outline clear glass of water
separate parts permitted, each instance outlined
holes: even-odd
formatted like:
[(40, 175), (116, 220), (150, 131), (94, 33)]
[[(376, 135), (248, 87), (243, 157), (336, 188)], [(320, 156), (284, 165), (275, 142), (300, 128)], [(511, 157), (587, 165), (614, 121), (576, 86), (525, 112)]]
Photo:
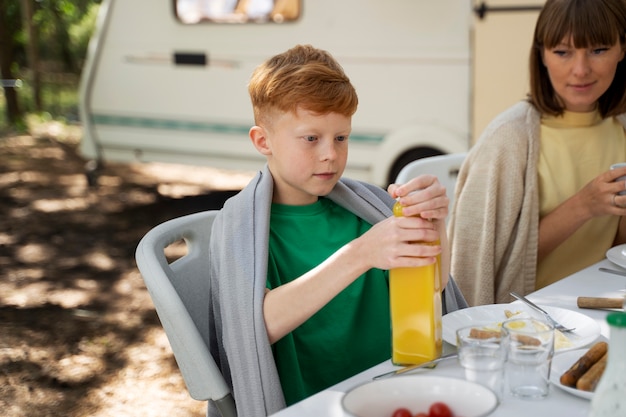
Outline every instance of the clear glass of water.
[(523, 319), (512, 319), (504, 322), (502, 326), (502, 332), (508, 346), (508, 358), (506, 366), (506, 381), (511, 394), (524, 399), (543, 399), (549, 394), (550, 385), (549, 381), (551, 362), (554, 352), (554, 327), (546, 322), (534, 319), (525, 318)]
[(501, 336), (500, 331), (493, 331), (485, 330), (480, 326), (469, 326), (456, 330), (458, 356), (460, 365), (464, 368), (466, 380), (478, 383), (492, 390), (496, 395), (499, 401), (502, 401), (504, 372), (507, 352), (506, 342)]

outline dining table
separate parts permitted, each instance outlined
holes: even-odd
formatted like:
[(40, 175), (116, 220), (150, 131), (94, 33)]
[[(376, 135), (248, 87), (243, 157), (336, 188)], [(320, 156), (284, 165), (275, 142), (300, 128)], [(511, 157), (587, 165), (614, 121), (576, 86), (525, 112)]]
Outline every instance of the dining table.
[[(597, 339), (586, 346), (601, 340), (608, 340), (610, 335), (605, 316), (612, 310), (602, 309), (582, 309), (577, 306), (578, 296), (599, 297), (623, 297), (626, 289), (626, 270), (605, 258), (599, 262), (562, 279), (552, 284), (527, 295), (528, 299), (541, 306), (548, 306), (566, 309), (581, 313), (593, 319), (599, 324), (600, 332)], [(347, 417), (351, 416), (342, 407), (342, 399), (349, 390), (359, 385), (372, 381), (374, 377), (401, 368), (387, 360), (322, 391), (273, 414), (272, 417)], [(495, 417), (559, 416), (578, 417), (587, 417), (590, 412), (590, 400), (573, 395), (551, 384), (548, 397), (532, 400), (516, 398), (506, 392), (496, 409), (489, 415)], [(432, 375), (464, 379), (464, 372), (457, 359), (453, 358), (441, 361), (434, 369), (422, 369), (402, 375)], [(455, 351), (456, 347), (444, 341), (443, 354)], [(600, 268), (607, 268), (616, 272), (605, 272)], [(399, 375), (392, 378), (401, 378), (405, 376)]]

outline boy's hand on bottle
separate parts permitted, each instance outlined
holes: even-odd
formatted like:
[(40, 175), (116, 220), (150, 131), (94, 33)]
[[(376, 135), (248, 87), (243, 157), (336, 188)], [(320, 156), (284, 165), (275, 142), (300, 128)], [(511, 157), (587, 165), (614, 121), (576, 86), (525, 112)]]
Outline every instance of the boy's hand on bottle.
[(399, 198), (399, 202), (404, 206), (403, 212), (404, 216), (419, 216), (425, 219), (444, 219), (447, 217), (449, 208), (449, 199), (446, 193), (446, 189), (438, 180), (436, 176), (425, 174), (414, 178), (404, 184), (392, 184), (388, 187), (388, 191), (391, 196), (395, 198)]
[(437, 255), (441, 254), (441, 246), (425, 243), (416, 242), (434, 242), (440, 239), (440, 233), (436, 223), (419, 217), (389, 217), (375, 225), (359, 238), (361, 249), (361, 259), (367, 259), (371, 267), (382, 269), (390, 269), (400, 267), (407, 267), (422, 266), (434, 263)]

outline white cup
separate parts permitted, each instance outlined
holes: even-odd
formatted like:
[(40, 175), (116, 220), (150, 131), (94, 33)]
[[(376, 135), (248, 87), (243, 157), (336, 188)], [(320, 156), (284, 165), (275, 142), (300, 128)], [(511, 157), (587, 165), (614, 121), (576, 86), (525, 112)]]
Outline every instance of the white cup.
[(543, 399), (549, 394), (550, 385), (549, 381), (551, 362), (554, 352), (554, 329), (552, 325), (536, 319), (524, 318), (526, 319), (513, 319), (506, 321), (502, 324), (503, 337), (507, 340), (508, 351), (506, 367), (506, 383), (511, 394), (517, 397), (525, 399)]
[[(624, 190), (619, 192), (618, 194), (621, 195), (626, 195), (626, 174), (625, 176), (621, 176), (615, 179), (615, 182), (619, 182), (621, 181), (624, 185)], [(617, 168), (626, 167), (626, 162), (621, 162), (623, 163), (617, 163), (610, 166), (611, 171), (612, 170)]]
[(504, 368), (507, 354), (507, 349), (500, 332), (495, 332), (491, 335), (480, 330), (480, 326), (470, 326), (461, 328), (456, 331), (458, 356), (460, 365), (464, 368), (466, 380), (478, 383), (492, 390), (496, 395), (499, 401), (502, 401), (503, 391)]

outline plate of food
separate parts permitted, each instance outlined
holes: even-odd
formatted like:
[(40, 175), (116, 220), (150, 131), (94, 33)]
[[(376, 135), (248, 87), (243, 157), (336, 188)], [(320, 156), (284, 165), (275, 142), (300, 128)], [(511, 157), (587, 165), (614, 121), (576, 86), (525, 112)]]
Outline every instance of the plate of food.
[[(511, 318), (519, 318), (530, 317), (543, 319), (538, 313), (518, 300), (509, 304), (496, 304), (479, 306), (458, 310), (443, 316), (442, 321), (442, 334), (443, 340), (456, 346), (456, 330), (463, 327), (476, 325), (477, 329), (488, 331), (500, 331), (501, 323)], [(594, 342), (600, 334), (600, 327), (595, 320), (583, 314), (568, 309), (546, 306), (540, 306), (545, 310), (555, 319), (567, 327), (576, 327), (573, 332), (564, 333), (557, 331), (555, 337), (555, 351), (560, 352), (582, 348)]]
[(596, 343), (590, 349), (581, 349), (573, 350), (557, 354), (553, 357), (552, 361), (550, 377), (550, 382), (557, 387), (573, 395), (589, 400), (591, 400), (598, 382), (604, 371), (606, 364), (606, 354), (608, 347), (606, 342), (601, 341)]
[(626, 268), (626, 244), (621, 244), (623, 245), (618, 245), (609, 249), (606, 253), (606, 258), (613, 263), (623, 268)]

